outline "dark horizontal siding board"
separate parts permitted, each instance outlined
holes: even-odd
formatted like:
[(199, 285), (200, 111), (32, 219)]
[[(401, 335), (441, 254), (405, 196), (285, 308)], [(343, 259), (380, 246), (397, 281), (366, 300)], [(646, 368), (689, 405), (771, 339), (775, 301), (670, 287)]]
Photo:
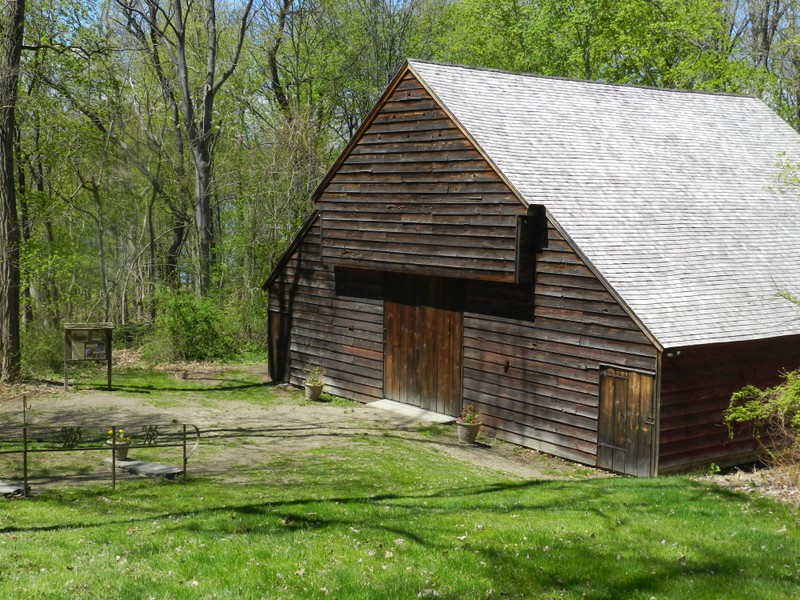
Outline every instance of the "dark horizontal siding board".
[[(346, 178), (347, 174), (372, 174), (377, 176), (388, 175), (411, 174), (428, 177), (436, 171), (441, 171), (442, 167), (441, 161), (401, 162), (386, 160), (385, 156), (383, 161), (366, 164), (362, 162), (352, 162), (341, 165), (333, 177), (341, 176)], [(473, 173), (486, 171), (487, 163), (482, 157), (478, 156), (474, 158), (456, 161), (449, 161), (447, 165), (447, 171), (442, 174), (445, 178), (464, 176), (460, 174), (472, 175)]]
[[(652, 370), (652, 347), (641, 342), (619, 341), (602, 335), (603, 327), (593, 321), (588, 324), (585, 331), (581, 331), (575, 321), (570, 322), (571, 328), (558, 329), (558, 322), (536, 319), (530, 331), (525, 336), (517, 336), (514, 324), (496, 318), (492, 320), (492, 331), (500, 344), (507, 344), (508, 337), (516, 336), (519, 343), (538, 353), (545, 353), (555, 356), (559, 361), (570, 357), (602, 362), (604, 356), (609, 352), (625, 356), (626, 364), (620, 365), (642, 370)], [(485, 331), (475, 330), (475, 336), (482, 341), (493, 339), (482, 335)], [(633, 339), (635, 332), (627, 329), (626, 336)], [(587, 319), (594, 319), (595, 315), (587, 312)], [(581, 352), (576, 355), (575, 347), (581, 347)]]
[[(452, 240), (450, 244), (445, 244), (442, 236), (437, 236), (436, 243), (430, 243), (426, 245), (424, 256), (414, 255), (414, 264), (436, 258), (441, 265), (457, 268), (460, 260), (467, 266), (479, 266), (484, 263), (491, 265), (497, 262), (506, 262), (514, 259), (505, 248), (497, 248), (495, 243), (483, 243), (482, 238), (478, 238), (478, 243), (459, 248), (456, 244), (457, 240)], [(341, 249), (342, 256), (347, 256), (351, 253), (367, 253), (374, 252), (376, 257), (399, 254), (408, 255), (408, 246), (414, 242), (405, 242), (403, 238), (413, 238), (413, 235), (395, 235), (382, 233), (364, 232), (348, 236), (343, 232), (326, 236), (326, 243), (337, 243)], [(431, 237), (435, 234), (436, 226), (423, 228), (430, 232)], [(381, 251), (374, 251), (377, 246)]]
[(773, 386), (781, 381), (780, 373), (800, 367), (800, 335), (769, 339), (683, 348), (665, 353), (662, 363), (659, 463), (661, 472), (683, 470), (711, 462), (722, 465), (732, 464), (755, 456), (759, 445), (747, 436), (731, 440), (723, 421), (723, 411), (728, 407), (731, 395), (749, 383), (762, 388)]
[(432, 127), (430, 125), (440, 125), (441, 121), (430, 121), (421, 126), (408, 125), (399, 132), (396, 127), (387, 131), (375, 132), (369, 131), (361, 137), (359, 143), (365, 147), (372, 145), (381, 146), (400, 144), (440, 142), (457, 141), (463, 140), (463, 134), (451, 124), (447, 127), (438, 126)]
[(444, 264), (431, 265), (420, 258), (399, 264), (397, 255), (380, 255), (363, 252), (353, 252), (344, 257), (338, 258), (327, 258), (326, 263), (331, 265), (349, 268), (356, 266), (377, 271), (395, 272), (413, 274), (422, 274), (433, 277), (462, 278), (480, 279), (487, 281), (509, 282), (513, 281), (514, 275), (487, 269), (471, 268), (462, 263), (457, 265), (451, 260), (451, 266)]
[[(545, 316), (536, 314), (536, 326), (544, 330), (553, 331), (562, 331), (567, 334), (579, 334), (595, 340), (606, 340), (610, 342), (622, 342), (626, 344), (632, 344), (633, 352), (649, 356), (649, 346), (641, 345), (641, 332), (637, 330), (614, 328), (609, 327), (600, 323), (593, 323), (577, 322), (571, 318), (565, 318), (561, 313), (557, 315)], [(640, 348), (642, 352), (637, 352), (636, 348)]]
[[(426, 170), (418, 168), (411, 170), (406, 169), (404, 164), (392, 167), (383, 164), (383, 169), (377, 172), (374, 168), (366, 169), (362, 166), (346, 170), (341, 168), (332, 179), (332, 183), (339, 185), (366, 185), (429, 184), (445, 186), (451, 183), (459, 184), (467, 182), (484, 184), (485, 183), (499, 183), (499, 178), (493, 170), (487, 169), (485, 163), (475, 165), (469, 171), (451, 170), (444, 172), (436, 172), (431, 169)], [(485, 190), (482, 186), (478, 193), (484, 193)], [(358, 190), (363, 193), (371, 190), (367, 189)], [(449, 191), (446, 187), (445, 191)]]
[(449, 181), (435, 182), (432, 176), (431, 181), (412, 182), (406, 181), (402, 182), (380, 181), (344, 183), (331, 182), (326, 189), (326, 194), (340, 194), (385, 197), (394, 203), (393, 196), (409, 196), (414, 199), (418, 199), (425, 202), (425, 196), (443, 196), (442, 201), (446, 201), (450, 197), (452, 202), (457, 203), (465, 201), (462, 195), (471, 195), (477, 200), (481, 199), (482, 195), (505, 194), (510, 198), (507, 186), (501, 182), (472, 180), (468, 181)]
[[(578, 378), (576, 372), (565, 375), (554, 372), (553, 365), (545, 362), (534, 364), (528, 363), (521, 367), (505, 372), (502, 366), (498, 367), (481, 360), (469, 357), (464, 359), (464, 364), (470, 369), (464, 380), (472, 378), (473, 382), (469, 387), (477, 391), (490, 391), (489, 386), (499, 389), (508, 389), (518, 394), (522, 391), (527, 395), (553, 396), (556, 404), (561, 406), (567, 411), (579, 411), (578, 405), (594, 408), (598, 404), (594, 393), (595, 383)], [(476, 379), (474, 373), (480, 373), (481, 379)]]
[[(391, 193), (397, 193), (402, 185), (402, 191), (406, 194), (417, 191), (421, 199), (423, 194), (452, 194), (455, 201), (460, 201), (458, 194), (478, 194), (507, 193), (507, 188), (499, 187), (493, 191), (489, 184), (498, 185), (498, 176), (491, 170), (474, 170), (469, 173), (458, 171), (434, 172), (395, 170), (376, 173), (372, 170), (367, 171), (363, 170), (346, 172), (340, 170), (332, 179), (333, 186), (327, 189), (331, 193), (351, 192), (354, 187), (359, 194), (383, 194), (382, 187), (392, 187)], [(474, 185), (477, 189), (464, 188), (468, 184)]]
[(399, 90), (407, 90), (424, 89), (420, 82), (416, 78), (412, 77), (405, 77), (397, 84), (396, 89)]
[(577, 273), (570, 273), (556, 272), (551, 268), (549, 269), (540, 269), (537, 276), (537, 283), (551, 291), (575, 289), (591, 291), (608, 292), (603, 285), (588, 269), (583, 277)]
[(565, 241), (550, 226), (548, 247), (537, 256), (535, 287), (507, 286), (500, 291), (477, 281), (467, 286), (464, 319), (464, 401), (474, 403), (483, 410), (488, 425), (500, 438), (591, 465), (596, 464), (598, 424), (600, 365), (611, 364), (651, 372), (656, 371), (657, 351), (641, 330)]
[[(405, 232), (399, 227), (390, 223), (377, 224), (365, 231), (361, 227), (359, 222), (344, 222), (331, 218), (326, 221), (327, 226), (326, 231), (328, 236), (334, 237), (349, 234), (356, 239), (360, 240), (377, 238), (383, 240), (389, 239), (413, 241), (415, 234)], [(485, 245), (490, 248), (497, 248), (499, 243), (496, 238), (508, 235), (510, 228), (501, 226), (485, 225), (470, 225), (468, 228), (470, 241), (478, 247)], [(457, 243), (465, 238), (465, 226), (448, 223), (438, 223), (435, 225), (436, 231), (436, 240), (432, 239), (427, 243), (432, 244), (438, 243), (438, 238), (444, 238), (440, 245), (451, 245)]]
[(595, 460), (595, 443), (571, 439), (569, 445), (562, 444), (568, 437), (544, 431), (535, 430), (525, 425), (504, 419), (496, 419), (490, 416), (484, 418), (483, 422), (485, 427), (493, 431), (497, 437), (513, 443), (584, 464), (593, 464)]
[[(350, 155), (345, 162), (351, 165), (384, 163), (388, 164), (403, 163), (413, 163), (428, 162), (435, 163), (434, 168), (444, 168), (443, 164), (450, 164), (462, 161), (473, 161), (481, 159), (480, 154), (473, 150), (459, 150), (439, 151), (431, 149), (430, 151), (420, 151), (389, 154), (383, 153), (365, 153)], [(485, 160), (482, 164), (482, 170), (486, 166)]]
[(487, 371), (496, 373), (499, 379), (507, 385), (516, 386), (524, 385), (535, 377), (538, 384), (580, 392), (591, 395), (597, 378), (597, 372), (586, 366), (583, 358), (569, 358), (561, 360), (546, 353), (535, 352), (533, 357), (524, 357), (510, 348), (505, 353), (501, 350), (491, 352), (472, 347), (472, 341), (464, 348), (464, 360), (477, 368), (481, 368), (488, 375)]
[(477, 252), (485, 249), (498, 250), (504, 257), (509, 255), (500, 236), (508, 231), (501, 227), (483, 226), (469, 226), (461, 228), (452, 225), (432, 224), (384, 223), (372, 229), (362, 221), (349, 223), (327, 218), (326, 240), (330, 239), (339, 244), (345, 243), (350, 232), (349, 238), (359, 242), (370, 242), (377, 246), (384, 245), (404, 246), (412, 243), (415, 238), (419, 239), (419, 231), (425, 231), (432, 239), (425, 246), (451, 248), (467, 239)]
[(441, 111), (437, 103), (425, 93), (425, 97), (409, 98), (407, 99), (402, 97), (402, 94), (396, 94), (386, 102), (385, 102), (381, 109), (382, 114), (403, 113), (414, 112)]
[(501, 430), (501, 425), (497, 424), (494, 428), (498, 433), (498, 437), (512, 443), (525, 447), (534, 449), (544, 453), (556, 456), (579, 463), (588, 465), (593, 464), (595, 455), (594, 452), (583, 452), (571, 447), (566, 447), (555, 444), (549, 444), (537, 438), (532, 438), (525, 435), (522, 435), (515, 431)]
[(451, 152), (469, 152), (472, 159), (480, 156), (473, 148), (470, 142), (463, 137), (459, 139), (437, 140), (425, 142), (414, 142), (376, 143), (364, 145), (357, 145), (352, 151), (351, 156), (356, 157), (360, 155), (375, 156), (384, 155), (388, 157), (412, 155), (418, 153), (426, 154), (433, 151), (445, 154)]
[(484, 412), (488, 412), (497, 417), (503, 417), (503, 411), (509, 411), (517, 422), (523, 422), (535, 427), (540, 420), (572, 426), (585, 430), (579, 436), (585, 439), (596, 440), (594, 424), (597, 418), (597, 409), (576, 403), (572, 406), (568, 406), (549, 395), (532, 393), (524, 400), (517, 398), (517, 389), (512, 387), (492, 386), (485, 381), (466, 379), (464, 385), (475, 393), (474, 403)]
[(383, 382), (383, 324), (382, 277), (376, 273), (346, 271), (339, 273), (321, 263), (320, 244), (320, 226), (318, 221), (306, 234), (269, 288), (269, 308), (291, 317), (291, 342), (289, 354), (289, 382), (298, 386), (304, 379), (304, 369), (318, 365), (325, 369), (326, 391), (364, 402), (381, 398)]
[[(418, 111), (409, 110), (402, 113), (388, 113), (378, 114), (364, 133), (367, 134), (378, 134), (391, 131), (396, 132), (399, 130), (423, 130), (428, 129), (432, 130), (438, 127), (445, 128), (453, 128), (453, 123), (445, 112), (439, 109)], [(446, 125), (437, 125), (446, 121)]]
[(333, 204), (325, 214), (325, 222), (351, 221), (351, 227), (357, 227), (359, 223), (363, 224), (362, 229), (374, 226), (390, 227), (398, 223), (436, 223), (442, 226), (454, 226), (475, 228), (479, 231), (486, 227), (500, 227), (504, 229), (498, 235), (510, 235), (512, 229), (516, 230), (516, 224), (510, 217), (516, 217), (516, 209), (510, 209), (505, 201), (493, 203), (481, 202), (472, 198), (462, 198), (462, 201), (452, 203), (444, 202), (423, 204), (398, 202), (397, 199), (385, 199), (372, 202), (352, 202), (348, 204)]
[(347, 268), (366, 268), (380, 271), (492, 281), (513, 281), (517, 277), (516, 258), (517, 219), (527, 211), (514, 193), (455, 124), (409, 72), (399, 83), (366, 127), (319, 195), (317, 205), (324, 215), (323, 264)]

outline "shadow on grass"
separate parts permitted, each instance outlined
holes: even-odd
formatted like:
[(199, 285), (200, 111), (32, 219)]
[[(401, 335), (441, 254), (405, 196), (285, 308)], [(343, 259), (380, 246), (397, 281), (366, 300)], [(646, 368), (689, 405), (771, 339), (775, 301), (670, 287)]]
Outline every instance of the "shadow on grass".
[[(678, 584), (697, 592), (693, 597), (731, 597), (720, 590), (740, 590), (743, 598), (767, 577), (763, 565), (755, 567), (756, 556), (743, 565), (747, 545), (721, 545), (713, 536), (681, 538), (680, 549), (661, 552), (655, 540), (642, 538), (639, 530), (650, 526), (646, 516), (661, 513), (646, 496), (662, 488), (679, 497), (716, 493), (713, 487), (693, 482), (679, 486), (662, 483), (642, 487), (641, 482), (619, 479), (615, 480), (568, 482), (522, 481), (446, 487), (424, 492), (310, 495), (307, 484), (297, 485), (298, 497), (292, 497), (294, 490), (281, 486), (274, 497), (253, 502), (224, 499), (215, 506), (196, 505), (180, 510), (158, 510), (156, 499), (160, 487), (142, 497), (142, 487), (135, 490), (130, 500), (146, 505), (137, 509), (126, 505), (126, 516), (106, 518), (96, 516), (96, 522), (79, 517), (53, 525), (6, 526), (0, 529), (0, 534), (25, 534), (121, 526), (125, 528), (156, 521), (168, 523), (170, 529), (220, 537), (250, 535), (277, 538), (311, 533), (346, 532), (367, 545), (398, 538), (424, 549), (424, 556), (443, 557), (457, 565), (471, 565), (470, 577), (457, 577), (454, 586), (463, 586), (458, 597), (482, 597), (473, 586), (476, 580), (490, 581), (500, 596), (557, 597), (569, 591), (573, 598), (677, 597), (673, 591)], [(485, 535), (458, 523), (495, 525), (494, 519), (509, 519), (509, 509), (520, 515), (518, 535), (506, 520), (501, 530)], [(598, 536), (563, 529), (561, 515), (581, 513), (579, 522), (590, 522)], [(768, 574), (772, 585), (778, 583), (788, 588), (797, 583), (791, 574), (777, 570)], [(84, 500), (97, 502), (99, 511), (108, 509), (105, 490), (87, 490)], [(629, 509), (628, 502), (642, 506), (633, 525), (617, 518)], [(374, 597), (398, 597), (394, 587), (381, 596), (379, 587), (370, 589)], [(725, 492), (723, 502), (747, 501), (742, 495)], [(187, 497), (193, 494), (191, 482), (186, 487)], [(63, 502), (71, 504), (75, 499), (68, 495)], [(622, 510), (614, 509), (614, 502), (623, 504)], [(636, 534), (629, 540), (631, 526)], [(135, 514), (153, 508), (149, 514)]]
[(244, 391), (249, 389), (270, 387), (269, 383), (230, 379), (218, 379), (204, 378), (209, 381), (218, 380), (228, 385), (201, 385), (189, 383), (175, 386), (137, 384), (112, 384), (112, 389), (108, 390), (104, 384), (94, 383), (79, 383), (70, 385), (77, 391), (101, 391), (122, 392), (134, 394), (151, 394), (161, 392), (191, 392), (196, 393)]
[[(424, 502), (436, 499), (459, 497), (463, 498), (481, 496), (503, 492), (531, 489), (550, 483), (541, 481), (526, 481), (524, 482), (510, 482), (458, 488), (449, 488), (430, 493), (408, 494), (384, 493), (356, 496), (337, 496), (322, 498), (316, 497), (289, 499), (272, 499), (261, 502), (239, 504), (228, 502), (221, 506), (200, 507), (179, 511), (158, 511), (145, 516), (103, 520), (93, 523), (84, 521), (51, 525), (7, 526), (0, 528), (0, 534), (9, 533), (28, 533), (103, 527), (119, 524), (140, 523), (164, 519), (177, 519), (187, 517), (198, 517), (202, 520), (219, 513), (238, 513), (251, 516), (276, 515), (275, 510), (281, 507), (294, 507), (325, 504), (342, 506), (353, 505), (373, 505), (381, 503), (413, 500), (422, 501), (417, 505), (413, 505), (413, 509), (426, 510)], [(89, 489), (82, 493), (83, 500), (105, 501), (109, 490), (99, 489)], [(277, 513), (278, 517), (299, 523), (303, 519), (293, 513)], [(67, 494), (60, 492), (52, 492), (47, 495), (49, 501), (58, 501)], [(325, 526), (335, 525), (335, 520), (330, 520)], [(320, 519), (312, 519), (314, 523), (321, 524)], [(191, 481), (184, 485), (191, 489)], [(287, 486), (282, 486), (284, 493)]]

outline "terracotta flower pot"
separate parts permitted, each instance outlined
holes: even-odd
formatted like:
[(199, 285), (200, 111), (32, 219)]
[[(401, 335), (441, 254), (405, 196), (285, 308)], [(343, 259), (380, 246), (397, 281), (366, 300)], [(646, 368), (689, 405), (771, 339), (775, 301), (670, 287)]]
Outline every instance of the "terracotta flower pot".
[(117, 442), (115, 446), (111, 440), (107, 440), (108, 447), (112, 447), (114, 452), (116, 461), (124, 461), (128, 460), (129, 442)]
[(305, 391), (305, 396), (306, 400), (313, 401), (317, 401), (319, 400), (324, 387), (323, 384), (316, 384), (304, 383)]
[(474, 444), (481, 425), (481, 423), (472, 423), (456, 422), (456, 424), (458, 435), (459, 443), (464, 444)]

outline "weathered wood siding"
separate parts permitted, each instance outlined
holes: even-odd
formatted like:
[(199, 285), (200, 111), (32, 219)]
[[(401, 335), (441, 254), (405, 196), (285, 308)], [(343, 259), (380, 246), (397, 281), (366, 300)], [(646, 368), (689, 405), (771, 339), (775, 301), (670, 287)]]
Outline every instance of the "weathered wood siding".
[(280, 314), (282, 319), (287, 319), (291, 343), (288, 358), (289, 383), (300, 385), (304, 379), (303, 369), (312, 366), (322, 366), (326, 371), (326, 392), (362, 401), (382, 398), (383, 376), (383, 274), (371, 272), (334, 269), (320, 264), (320, 228), (318, 219), (303, 238), (269, 289), (269, 310)]
[(463, 337), (463, 281), (454, 279), (433, 278), (402, 274), (387, 273), (385, 277), (384, 332), (384, 391), (386, 398), (441, 413), (456, 416), (461, 412)]
[(529, 256), (518, 256), (516, 251), (518, 222), (526, 209), (486, 161), (411, 73), (403, 77), (323, 190), (316, 203), (323, 214), (323, 260), (327, 264), (374, 270), (471, 279), (514, 282), (527, 273), (517, 270), (516, 259), (527, 260)]
[(800, 335), (772, 339), (689, 347), (665, 353), (662, 362), (659, 462), (659, 472), (678, 471), (713, 462), (722, 466), (735, 464), (754, 456), (757, 446), (755, 441), (745, 436), (730, 440), (722, 415), (733, 393), (748, 384), (764, 387), (780, 383), (780, 373), (798, 368), (800, 364)]
[(464, 322), (464, 403), (472, 402), (483, 411), (484, 422), (502, 439), (590, 465), (596, 464), (601, 363), (656, 372), (657, 350), (555, 229), (550, 226), (548, 248), (537, 257), (535, 285), (492, 285), (472, 281), (466, 287)]

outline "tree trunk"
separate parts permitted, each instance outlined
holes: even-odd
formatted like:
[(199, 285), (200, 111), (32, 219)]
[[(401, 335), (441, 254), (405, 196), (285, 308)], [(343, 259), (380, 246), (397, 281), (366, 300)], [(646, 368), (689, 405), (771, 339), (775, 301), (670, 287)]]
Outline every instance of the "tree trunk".
[(99, 184), (93, 181), (89, 184), (84, 184), (92, 195), (94, 202), (96, 211), (95, 220), (97, 230), (98, 246), (98, 255), (103, 297), (103, 321), (108, 322), (110, 318), (110, 297), (109, 293), (105, 251), (105, 230), (102, 200), (100, 194)]
[[(27, 186), (26, 167), (21, 153), (19, 131), (15, 131), (15, 155), (18, 185), (19, 223), (21, 234), (21, 242), (23, 247), (29, 243), (32, 235), (32, 225), (29, 208), (27, 201)], [(31, 284), (29, 280), (21, 289), (22, 305), (23, 303), (22, 314), (23, 323), (29, 326), (33, 321), (33, 304), (31, 288)]]
[[(203, 82), (201, 89), (193, 89), (189, 75), (198, 65), (188, 63), (193, 49), (187, 47), (187, 35), (201, 35), (193, 29), (188, 15), (196, 5), (182, 0), (148, 0), (146, 11), (135, 0), (114, 0), (122, 8), (129, 32), (133, 34), (148, 54), (163, 91), (164, 96), (180, 113), (182, 128), (188, 142), (195, 175), (194, 214), (198, 240), (197, 249), (198, 275), (196, 285), (200, 295), (206, 294), (210, 285), (214, 248), (214, 235), (212, 203), (213, 141), (213, 107), (216, 94), (237, 68), (246, 33), (249, 27), (254, 0), (246, 0), (242, 8), (233, 53), (225, 69), (221, 74), (217, 72), (219, 41), (217, 29), (216, 0), (202, 0), (202, 22), (206, 28), (200, 38), (205, 46), (205, 64)], [(168, 75), (164, 69), (159, 49), (164, 43), (170, 48), (169, 55), (174, 67), (174, 74)], [(179, 221), (173, 232), (173, 241), (180, 241), (183, 232)], [(181, 136), (177, 129), (177, 112), (173, 112), (178, 145), (182, 149)], [(160, 17), (169, 15), (165, 22), (159, 22)], [(172, 271), (168, 256), (167, 272)], [(179, 244), (174, 243), (170, 250), (179, 248)]]
[(756, 67), (768, 67), (770, 60), (770, 55), (773, 43), (781, 21), (787, 8), (778, 0), (748, 0), (747, 7), (750, 19), (751, 35), (751, 50), (753, 62)]
[(208, 140), (206, 135), (196, 139), (190, 137), (190, 141), (195, 172), (195, 223), (197, 230), (199, 268), (197, 286), (197, 290), (200, 295), (206, 295), (209, 289), (212, 264), (212, 256), (214, 241), (211, 202), (211, 160)]
[(16, 381), (20, 374), (20, 343), (19, 330), (20, 308), (20, 272), (19, 268), (20, 244), (20, 235), (15, 192), (14, 161), (15, 115), (19, 70), (24, 28), (25, 0), (4, 0), (2, 11), (3, 18), (2, 53), (0, 60), (0, 381)]

